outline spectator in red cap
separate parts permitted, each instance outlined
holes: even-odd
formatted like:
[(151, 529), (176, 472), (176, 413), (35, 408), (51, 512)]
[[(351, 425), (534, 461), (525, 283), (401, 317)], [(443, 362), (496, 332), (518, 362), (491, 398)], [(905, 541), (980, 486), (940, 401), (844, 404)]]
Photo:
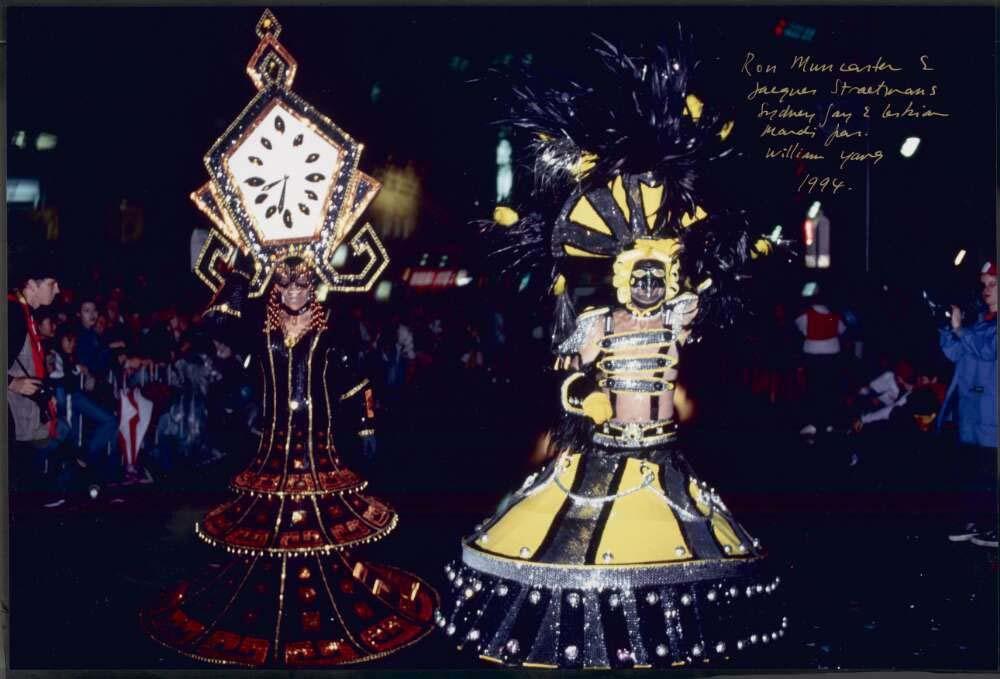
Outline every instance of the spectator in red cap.
[[(966, 487), (970, 510), (986, 518), (987, 522), (977, 527), (974, 521), (948, 537), (954, 541), (972, 540), (976, 544), (994, 548), (998, 546), (996, 529), (997, 441), (996, 363), (997, 359), (997, 262), (989, 262), (981, 268), (982, 300), (987, 308), (972, 325), (963, 325), (963, 314), (958, 306), (951, 306), (950, 326), (940, 331), (940, 345), (946, 357), (955, 364), (955, 372), (938, 419), (939, 423), (957, 414), (958, 437), (966, 453), (960, 463), (970, 474)], [(984, 503), (978, 512), (975, 506), (980, 499)]]

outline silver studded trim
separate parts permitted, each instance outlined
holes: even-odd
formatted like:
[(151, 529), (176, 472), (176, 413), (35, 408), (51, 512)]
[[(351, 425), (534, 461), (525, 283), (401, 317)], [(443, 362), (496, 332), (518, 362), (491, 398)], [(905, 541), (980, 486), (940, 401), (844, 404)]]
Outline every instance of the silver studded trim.
[(593, 442), (599, 445), (610, 448), (646, 448), (663, 444), (676, 440), (677, 436), (677, 432), (669, 432), (662, 434), (648, 436), (644, 436), (637, 440), (623, 435), (619, 436), (605, 433), (596, 430), (592, 438)]
[(597, 309), (582, 313), (578, 317), (573, 333), (559, 345), (559, 353), (565, 355), (579, 353), (583, 346), (585, 340), (591, 329), (597, 322), (602, 321), (610, 309), (606, 308)]
[(598, 380), (598, 386), (604, 389), (615, 391), (658, 394), (670, 391), (673, 387), (673, 382), (663, 379), (654, 380), (636, 379), (605, 378)]
[(601, 361), (598, 367), (609, 375), (616, 372), (631, 372), (664, 370), (673, 366), (673, 360), (665, 355), (653, 357), (623, 358), (610, 358)]
[(605, 349), (613, 349), (619, 347), (632, 347), (653, 344), (665, 344), (669, 342), (673, 339), (673, 333), (669, 330), (659, 330), (634, 332), (626, 334), (612, 334), (600, 340), (600, 346)]
[(576, 566), (519, 561), (485, 553), (467, 543), (462, 546), (462, 560), (464, 564), (485, 574), (531, 586), (570, 589), (610, 589), (639, 588), (739, 576), (752, 564), (760, 560), (755, 557), (730, 561), (716, 560), (690, 561), (644, 566), (609, 565)]

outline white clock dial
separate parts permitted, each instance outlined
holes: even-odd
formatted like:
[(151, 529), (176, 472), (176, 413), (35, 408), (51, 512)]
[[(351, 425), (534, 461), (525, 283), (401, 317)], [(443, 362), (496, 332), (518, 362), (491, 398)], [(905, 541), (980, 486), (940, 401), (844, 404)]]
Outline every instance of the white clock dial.
[(263, 244), (316, 237), (322, 226), (341, 156), (339, 149), (278, 102), (228, 156), (228, 167), (240, 193), (244, 207), (252, 217)]

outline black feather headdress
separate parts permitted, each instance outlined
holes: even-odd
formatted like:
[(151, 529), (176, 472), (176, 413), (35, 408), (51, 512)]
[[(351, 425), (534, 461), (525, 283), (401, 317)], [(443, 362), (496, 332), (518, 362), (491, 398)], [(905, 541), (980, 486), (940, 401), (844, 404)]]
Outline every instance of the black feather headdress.
[(512, 88), (513, 97), (505, 124), (526, 133), (531, 190), (520, 207), (526, 209), (523, 218), (507, 206), (500, 208), (484, 230), (495, 238), (494, 255), (502, 260), (504, 270), (521, 274), (544, 270), (557, 299), (553, 344), (559, 342), (571, 331), (574, 319), (567, 295), (563, 295), (568, 260), (601, 261), (608, 271), (612, 260), (640, 240), (674, 239), (681, 244), (680, 269), (689, 289), (698, 288), (700, 303), (694, 333), (707, 326), (728, 326), (740, 316), (739, 276), (751, 257), (771, 247), (749, 237), (744, 214), (726, 212), (721, 205), (709, 205), (703, 181), (710, 164), (733, 153), (728, 139), (734, 125), (729, 118), (693, 93), (694, 62), (690, 37), (680, 29), (672, 46), (658, 45), (643, 56), (631, 56), (598, 35), (591, 55), (596, 63), (586, 82), (539, 83), (537, 78), (523, 72)]

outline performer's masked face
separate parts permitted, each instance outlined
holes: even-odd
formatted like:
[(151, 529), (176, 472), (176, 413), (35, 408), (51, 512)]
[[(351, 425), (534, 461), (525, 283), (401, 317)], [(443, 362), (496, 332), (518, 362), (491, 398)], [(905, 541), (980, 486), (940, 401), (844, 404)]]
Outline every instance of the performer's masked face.
[(631, 298), (633, 304), (638, 308), (644, 310), (653, 308), (659, 305), (665, 300), (666, 292), (666, 269), (662, 262), (654, 260), (641, 260), (634, 265), (630, 278)]
[(283, 308), (288, 312), (293, 314), (300, 311), (313, 299), (315, 292), (314, 274), (306, 267), (302, 265), (294, 265), (282, 264), (275, 271), (273, 280)]

